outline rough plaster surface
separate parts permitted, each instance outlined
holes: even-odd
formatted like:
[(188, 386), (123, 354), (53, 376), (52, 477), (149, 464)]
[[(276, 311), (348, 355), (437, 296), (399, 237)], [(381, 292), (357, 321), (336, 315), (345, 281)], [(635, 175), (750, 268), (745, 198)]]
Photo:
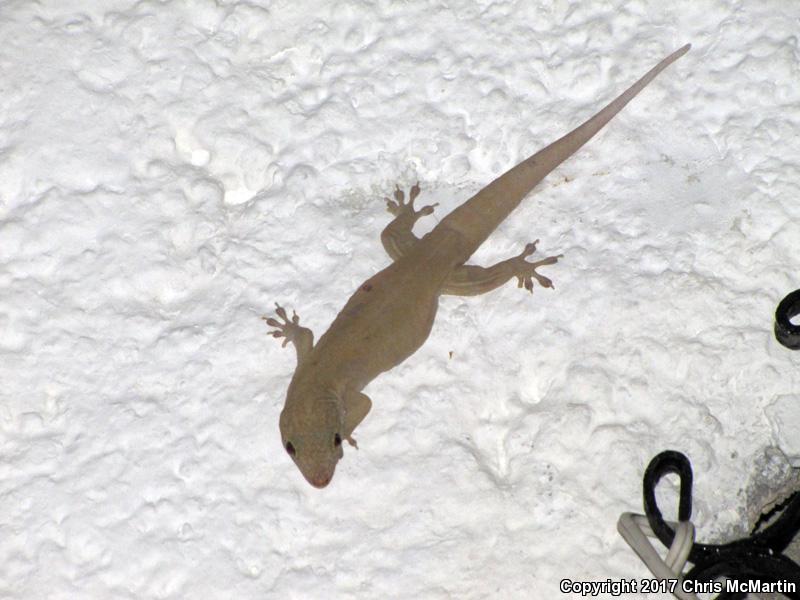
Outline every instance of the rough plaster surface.
[[(647, 571), (614, 530), (620, 511), (641, 509), (640, 475), (652, 455), (669, 447), (689, 454), (696, 471), (694, 520), (704, 541), (746, 529), (752, 489), (787, 473), (778, 445), (787, 401), (800, 391), (800, 355), (777, 346), (771, 335), (772, 310), (784, 294), (800, 285), (800, 100), (797, 2), (692, 2), (380, 2), (9, 0), (0, 7), (0, 503), (0, 599), (559, 598), (558, 581), (646, 577)], [(276, 423), (295, 358), (266, 335), (260, 317), (279, 300), (320, 335), (358, 283), (388, 263), (377, 236), (389, 218), (381, 197), (419, 178), (425, 202), (439, 201), (439, 216), (520, 159), (574, 127), (669, 52), (686, 42), (695, 45), (594, 140), (545, 182), (477, 254), (479, 262), (504, 258), (538, 237), (542, 251), (566, 256), (547, 272), (557, 287), (528, 296), (512, 285), (479, 298), (445, 298), (429, 343), (405, 364), (368, 386), (375, 409), (359, 430), (360, 452), (348, 449), (331, 486), (321, 492), (306, 485), (282, 450)], [(667, 513), (675, 496), (666, 482), (659, 491)]]

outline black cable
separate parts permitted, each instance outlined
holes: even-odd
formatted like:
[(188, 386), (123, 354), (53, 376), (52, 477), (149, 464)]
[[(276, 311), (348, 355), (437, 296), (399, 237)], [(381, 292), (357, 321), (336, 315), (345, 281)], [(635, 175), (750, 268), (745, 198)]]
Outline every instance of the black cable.
[[(721, 577), (746, 583), (750, 580), (758, 580), (764, 583), (794, 583), (795, 592), (784, 592), (785, 596), (793, 600), (800, 600), (800, 566), (782, 554), (800, 530), (800, 492), (796, 492), (787, 502), (779, 517), (761, 531), (752, 533), (750, 537), (719, 545), (694, 543), (687, 559), (694, 565), (683, 579), (700, 583), (710, 582)], [(670, 547), (675, 537), (675, 532), (664, 520), (656, 502), (655, 489), (661, 477), (670, 472), (678, 474), (680, 481), (678, 521), (687, 521), (691, 519), (692, 503), (691, 491), (693, 479), (691, 464), (686, 456), (676, 451), (664, 451), (652, 459), (645, 472), (643, 480), (644, 509), (650, 526), (656, 536), (666, 547)], [(747, 594), (722, 592), (715, 600), (738, 600), (745, 598)]]
[(796, 325), (792, 324), (791, 319), (800, 314), (800, 288), (785, 297), (779, 304), (776, 310), (775, 315), (774, 330), (776, 339), (783, 345), (788, 348), (795, 350), (800, 349), (800, 325)]

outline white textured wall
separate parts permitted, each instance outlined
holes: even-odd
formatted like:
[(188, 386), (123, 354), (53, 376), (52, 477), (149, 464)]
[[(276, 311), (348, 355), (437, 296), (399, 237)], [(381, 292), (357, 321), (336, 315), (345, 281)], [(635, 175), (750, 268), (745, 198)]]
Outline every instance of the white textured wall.
[[(596, 580), (642, 577), (647, 572), (614, 531), (618, 513), (641, 507), (640, 476), (651, 455), (669, 447), (687, 452), (696, 467), (695, 520), (704, 541), (745, 526), (747, 488), (781, 470), (781, 458), (759, 463), (798, 397), (800, 356), (778, 346), (770, 335), (777, 300), (800, 285), (800, 72), (797, 31), (800, 4), (789, 2), (564, 2), (369, 2), (46, 0), (3, 2), (0, 16), (0, 599), (558, 598), (559, 579)], [(412, 359), (366, 388), (375, 404), (329, 488), (319, 492), (304, 482), (281, 448), (276, 422), (295, 357), (268, 337), (260, 317), (277, 301), (296, 309), (319, 336), (358, 283), (388, 263), (377, 236), (389, 218), (381, 197), (420, 179), (424, 202), (440, 201), (436, 219), (518, 160), (574, 127), (669, 52), (688, 41), (695, 48), (665, 72), (598, 137), (543, 184), (479, 251), (480, 262), (506, 258), (537, 237), (544, 253), (564, 252), (564, 261), (546, 270), (557, 286), (528, 296), (512, 285), (478, 298), (444, 298), (430, 341)]]

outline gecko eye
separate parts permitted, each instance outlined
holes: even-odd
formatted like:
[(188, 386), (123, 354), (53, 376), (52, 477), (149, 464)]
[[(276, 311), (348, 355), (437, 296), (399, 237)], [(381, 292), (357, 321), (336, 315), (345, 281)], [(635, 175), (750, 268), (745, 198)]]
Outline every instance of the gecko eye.
[(287, 452), (290, 456), (294, 457), (296, 453), (296, 451), (292, 443), (291, 442), (287, 442), (285, 447)]
[(339, 433), (336, 433), (334, 437), (334, 443), (336, 447), (342, 446), (341, 445), (342, 441), (341, 437)]

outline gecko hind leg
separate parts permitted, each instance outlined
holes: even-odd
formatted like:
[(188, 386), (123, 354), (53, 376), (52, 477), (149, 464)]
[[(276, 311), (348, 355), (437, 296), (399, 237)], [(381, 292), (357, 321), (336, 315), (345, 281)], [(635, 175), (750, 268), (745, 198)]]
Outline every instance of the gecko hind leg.
[(536, 246), (539, 240), (526, 245), (522, 253), (516, 256), (488, 267), (483, 267), (467, 264), (455, 269), (443, 286), (441, 293), (451, 295), (470, 296), (483, 294), (497, 288), (505, 283), (513, 277), (517, 278), (519, 287), (533, 292), (533, 278), (544, 288), (554, 288), (553, 282), (548, 278), (540, 274), (535, 270), (539, 267), (556, 263), (564, 255), (550, 256), (535, 262), (529, 262), (525, 259), (536, 251)]
[(409, 191), (409, 199), (406, 203), (404, 193), (397, 185), (394, 194), (394, 200), (386, 198), (387, 210), (396, 217), (384, 228), (381, 234), (381, 241), (387, 253), (393, 260), (397, 260), (407, 253), (419, 240), (412, 232), (414, 224), (423, 216), (432, 214), (436, 205), (427, 205), (418, 210), (413, 207), (414, 201), (421, 191), (418, 181)]

